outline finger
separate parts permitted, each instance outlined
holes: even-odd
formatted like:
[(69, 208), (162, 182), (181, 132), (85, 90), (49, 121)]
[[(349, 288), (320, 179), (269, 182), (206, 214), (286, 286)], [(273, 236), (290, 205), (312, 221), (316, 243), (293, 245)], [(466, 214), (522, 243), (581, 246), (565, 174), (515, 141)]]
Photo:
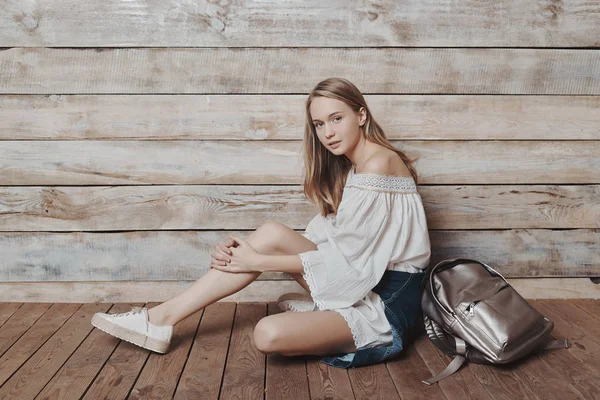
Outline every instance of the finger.
[(231, 238), (236, 242), (241, 245), (242, 244), (246, 242), (244, 240), (239, 238), (239, 237), (232, 235), (230, 235), (230, 239)]
[(232, 252), (231, 251), (229, 248), (224, 245), (220, 244), (216, 244), (216, 246), (224, 255), (229, 256), (230, 256)]
[(223, 251), (221, 247), (217, 244), (218, 245), (215, 245), (216, 250), (215, 257), (218, 260), (229, 262), (230, 262), (230, 256)]
[(214, 260), (210, 265), (211, 267), (216, 266), (226, 266), (227, 264), (226, 262), (222, 261)]
[(224, 272), (228, 272), (232, 273), (235, 272), (232, 267), (224, 266), (216, 266), (213, 268)]
[(226, 256), (223, 256), (215, 253), (211, 253), (210, 255), (212, 258), (212, 259), (211, 263), (216, 262), (220, 262), (218, 263), (225, 262), (226, 262)]

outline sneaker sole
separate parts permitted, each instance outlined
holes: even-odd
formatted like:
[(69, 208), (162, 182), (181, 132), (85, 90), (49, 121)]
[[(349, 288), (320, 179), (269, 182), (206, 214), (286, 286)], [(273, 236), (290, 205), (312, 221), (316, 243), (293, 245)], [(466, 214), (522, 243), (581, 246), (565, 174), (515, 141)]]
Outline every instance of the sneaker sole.
[(96, 315), (94, 315), (91, 320), (91, 324), (104, 332), (141, 347), (159, 353), (166, 353), (170, 343), (155, 339), (112, 323), (101, 317)]

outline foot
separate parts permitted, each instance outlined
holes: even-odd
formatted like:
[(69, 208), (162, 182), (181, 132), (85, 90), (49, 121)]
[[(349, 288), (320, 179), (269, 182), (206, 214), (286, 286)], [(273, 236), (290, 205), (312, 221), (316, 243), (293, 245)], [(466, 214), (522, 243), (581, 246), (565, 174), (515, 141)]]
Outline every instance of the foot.
[(97, 328), (107, 333), (126, 341), (155, 352), (162, 353), (166, 353), (170, 344), (172, 334), (173, 326), (161, 326), (155, 325), (149, 322), (147, 308), (143, 307), (133, 307), (131, 311), (117, 314), (95, 313), (92, 318), (91, 324)]
[(309, 311), (313, 311), (315, 305), (312, 299), (309, 294), (299, 293), (287, 293), (282, 295), (278, 298), (277, 303), (278, 307), (283, 311), (304, 312)]

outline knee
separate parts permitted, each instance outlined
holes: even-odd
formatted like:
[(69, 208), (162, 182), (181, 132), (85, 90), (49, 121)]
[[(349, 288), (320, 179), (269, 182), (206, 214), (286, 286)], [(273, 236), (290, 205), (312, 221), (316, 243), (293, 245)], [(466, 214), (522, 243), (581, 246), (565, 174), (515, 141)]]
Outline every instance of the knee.
[(260, 352), (267, 354), (275, 353), (277, 350), (278, 339), (279, 335), (276, 326), (272, 323), (268, 317), (260, 319), (255, 327), (253, 333), (253, 338), (255, 345)]
[(277, 221), (272, 220), (268, 220), (259, 226), (260, 227), (253, 232), (248, 239), (253, 247), (258, 251), (265, 254), (278, 254), (280, 247), (280, 242), (279, 238), (282, 237), (282, 232), (285, 226)]
[(285, 226), (281, 223), (277, 221), (268, 219), (259, 228), (260, 230), (265, 231), (270, 234), (275, 234), (281, 231)]

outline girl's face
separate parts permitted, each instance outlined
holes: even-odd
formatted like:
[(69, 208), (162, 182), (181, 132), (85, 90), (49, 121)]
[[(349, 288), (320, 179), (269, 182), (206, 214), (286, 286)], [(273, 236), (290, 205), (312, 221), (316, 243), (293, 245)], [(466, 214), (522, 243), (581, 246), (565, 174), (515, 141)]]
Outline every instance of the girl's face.
[[(343, 154), (354, 148), (359, 143), (361, 136), (361, 131), (360, 127), (364, 124), (366, 118), (366, 114), (363, 107), (357, 115), (346, 103), (338, 100), (320, 96), (313, 99), (309, 108), (315, 130), (320, 141), (325, 147), (334, 154), (339, 155)], [(332, 147), (332, 142), (339, 142)]]

